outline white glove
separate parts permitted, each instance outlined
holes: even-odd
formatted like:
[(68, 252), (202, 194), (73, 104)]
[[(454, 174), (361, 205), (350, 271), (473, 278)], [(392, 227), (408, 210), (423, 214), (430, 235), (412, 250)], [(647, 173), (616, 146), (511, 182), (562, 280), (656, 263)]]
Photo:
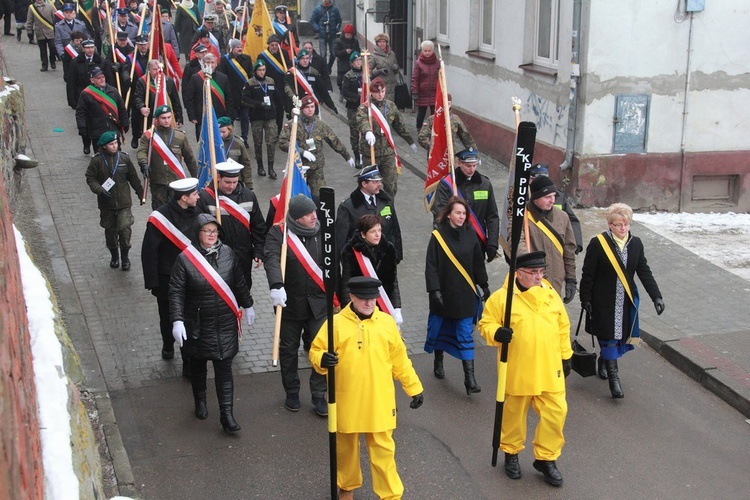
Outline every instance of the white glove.
[(270, 296), (272, 303), (273, 307), (279, 306), (284, 307), (286, 306), (287, 295), (285, 291), (284, 287), (277, 289), (272, 289), (270, 292)]
[(314, 154), (309, 151), (305, 150), (303, 151), (302, 152), (302, 156), (306, 159), (311, 162), (315, 162), (316, 160), (316, 158)]
[(348, 165), (353, 168), (356, 168), (355, 160), (352, 158), (351, 158), (347, 160)]
[(255, 321), (255, 314), (254, 307), (251, 306), (251, 307), (244, 309), (244, 313), (247, 321), (247, 326), (252, 327)]
[(393, 317), (397, 325), (398, 326), (399, 326), (403, 323), (403, 319), (401, 311), (401, 308), (395, 308), (394, 311), (394, 315)]
[(174, 321), (173, 323), (172, 334), (175, 341), (179, 347), (182, 347), (184, 342), (187, 338), (185, 326), (183, 321)]
[(371, 131), (367, 131), (365, 135), (365, 139), (368, 145), (373, 147), (376, 141), (374, 134)]
[(418, 149), (416, 143), (412, 143), (410, 147), (414, 153), (417, 153)]
[(295, 107), (293, 107), (291, 112), (292, 112), (293, 115), (297, 115), (298, 116), (300, 115), (300, 111), (299, 108)]

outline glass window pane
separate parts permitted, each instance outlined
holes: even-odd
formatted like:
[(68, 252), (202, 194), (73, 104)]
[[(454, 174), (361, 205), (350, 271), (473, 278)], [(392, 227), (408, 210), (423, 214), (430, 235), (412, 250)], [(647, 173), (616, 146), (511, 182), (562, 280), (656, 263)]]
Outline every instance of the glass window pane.
[(439, 33), (443, 35), (447, 35), (448, 4), (448, 0), (440, 0), (439, 5)]
[(491, 46), (492, 44), (492, 40), (493, 0), (483, 0), (482, 13), (482, 43)]
[(537, 57), (550, 58), (550, 40), (552, 9), (552, 0), (538, 0), (538, 29), (537, 52)]

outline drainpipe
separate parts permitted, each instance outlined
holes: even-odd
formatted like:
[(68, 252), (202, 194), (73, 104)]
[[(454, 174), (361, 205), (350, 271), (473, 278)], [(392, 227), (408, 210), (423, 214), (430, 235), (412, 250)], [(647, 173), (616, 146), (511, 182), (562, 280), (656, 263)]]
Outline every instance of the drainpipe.
[(565, 158), (563, 162), (559, 167), (562, 172), (568, 169), (572, 166), (572, 159), (575, 147), (577, 114), (578, 109), (577, 98), (577, 88), (580, 77), (579, 55), (580, 45), (581, 11), (581, 0), (574, 0), (573, 21), (572, 46), (572, 62), (574, 70), (571, 75), (570, 88), (570, 101), (568, 119), (567, 137)]
[(688, 39), (687, 56), (685, 86), (685, 94), (683, 108), (680, 153), (681, 159), (680, 172), (678, 206), (678, 212), (682, 212), (684, 191), (684, 181), (686, 165), (686, 155), (685, 146), (688, 112), (689, 91), (691, 78), (691, 57), (692, 47), (693, 25), (693, 12), (690, 12), (689, 32)]

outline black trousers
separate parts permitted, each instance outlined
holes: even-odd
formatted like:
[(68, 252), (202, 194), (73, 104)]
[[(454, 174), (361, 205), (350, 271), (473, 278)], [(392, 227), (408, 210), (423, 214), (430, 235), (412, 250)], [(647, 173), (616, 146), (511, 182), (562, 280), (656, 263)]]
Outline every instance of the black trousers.
[(38, 39), (37, 44), (39, 48), (40, 56), (42, 67), (46, 69), (48, 66), (48, 60), (50, 65), (55, 63), (55, 61), (57, 58), (57, 54), (56, 49), (54, 43), (54, 39)]
[[(298, 350), (302, 339), (304, 351), (309, 352), (313, 339), (325, 320), (325, 316), (318, 319), (311, 318), (302, 320), (293, 320), (282, 318), (280, 334), (279, 354), (282, 383), (286, 393), (300, 393), (300, 381), (298, 373)], [(313, 400), (325, 398), (326, 388), (326, 377), (319, 374), (313, 369), (309, 381), (310, 390)]]
[[(190, 378), (193, 392), (195, 399), (205, 398), (207, 383), (207, 366), (208, 360), (191, 358), (190, 365)], [(233, 357), (221, 360), (212, 360), (215, 378), (215, 386), (219, 403), (222, 404), (222, 393), (220, 388), (227, 384), (233, 385), (233, 380), (232, 365)]]
[(424, 122), (428, 107), (430, 110), (430, 115), (434, 114), (434, 105), (429, 106), (418, 106), (418, 109), (416, 121), (417, 131), (420, 131)]

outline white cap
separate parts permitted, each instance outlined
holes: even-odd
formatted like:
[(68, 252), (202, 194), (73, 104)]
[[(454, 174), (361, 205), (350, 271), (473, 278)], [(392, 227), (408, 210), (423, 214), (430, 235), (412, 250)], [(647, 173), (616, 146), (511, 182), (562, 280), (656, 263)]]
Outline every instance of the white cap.
[(196, 190), (198, 183), (198, 179), (194, 178), (183, 178), (169, 183), (169, 186), (173, 191), (183, 193), (189, 193)]
[(216, 170), (223, 176), (231, 177), (235, 177), (239, 175), (240, 171), (245, 167), (238, 162), (228, 157), (227, 161), (218, 163), (216, 165)]

